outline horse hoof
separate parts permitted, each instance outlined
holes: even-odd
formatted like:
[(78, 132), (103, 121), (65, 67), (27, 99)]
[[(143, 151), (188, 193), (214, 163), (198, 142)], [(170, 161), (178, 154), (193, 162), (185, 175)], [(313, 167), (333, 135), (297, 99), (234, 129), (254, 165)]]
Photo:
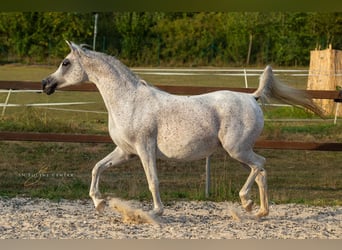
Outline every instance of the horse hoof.
[(262, 217), (264, 217), (268, 215), (269, 213), (269, 211), (265, 210), (259, 210), (255, 215), (256, 218), (259, 219)]
[(246, 203), (246, 204), (243, 205), (244, 208), (247, 212), (251, 212), (252, 211), (253, 201), (252, 200), (248, 200)]
[(97, 205), (96, 207), (96, 211), (100, 213), (103, 213), (105, 208), (105, 203), (106, 205), (105, 200), (101, 200)]
[(157, 216), (161, 216), (163, 213), (163, 209), (161, 208), (159, 209), (154, 209), (149, 212), (151, 216), (156, 217)]

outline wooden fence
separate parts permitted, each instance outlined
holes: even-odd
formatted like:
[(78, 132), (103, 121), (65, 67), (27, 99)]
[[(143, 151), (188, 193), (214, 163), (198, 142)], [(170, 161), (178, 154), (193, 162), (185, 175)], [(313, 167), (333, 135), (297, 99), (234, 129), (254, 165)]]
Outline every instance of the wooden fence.
[[(95, 143), (110, 143), (112, 142), (109, 136), (101, 135), (77, 134), (36, 133), (8, 132), (2, 131), (0, 134), (0, 140), (13, 141), (28, 141), (63, 142)], [(342, 143), (334, 142), (308, 142), (288, 141), (258, 140), (255, 146), (256, 148), (273, 149), (309, 150), (328, 151), (342, 151)], [(176, 86), (157, 85), (157, 87), (168, 92), (176, 94), (191, 95), (205, 93), (220, 90), (227, 90), (251, 93), (256, 90), (253, 88), (237, 88), (215, 87)], [(37, 90), (37, 92), (41, 91), (41, 84), (37, 82), (27, 81), (0, 81), (0, 89), (23, 90)], [(342, 91), (324, 91), (312, 90), (308, 93), (314, 98), (319, 99), (332, 99), (336, 102), (342, 102)], [(85, 83), (83, 84), (63, 88), (64, 91), (98, 91), (95, 85), (91, 83)]]
[[(7, 141), (30, 141), (53, 142), (95, 143), (112, 143), (110, 136), (100, 135), (78, 134), (37, 133), (11, 132), (0, 132), (0, 140)], [(342, 151), (342, 143), (332, 142), (325, 143), (311, 142), (285, 141), (263, 140), (258, 140), (255, 145), (255, 148), (290, 150), (306, 150), (329, 151)], [(236, 88), (214, 87), (175, 86), (156, 86), (161, 89), (171, 93), (177, 94), (190, 95), (206, 93), (219, 90), (227, 90), (251, 93), (255, 91), (255, 89), (249, 88)], [(23, 90), (37, 90), (37, 92), (41, 91), (41, 84), (36, 82), (6, 81), (0, 81), (0, 89)], [(342, 91), (322, 91), (312, 90), (308, 93), (314, 98), (319, 99), (332, 99), (336, 102), (342, 102)], [(65, 91), (97, 91), (96, 85), (88, 83), (64, 88)], [(206, 177), (205, 194), (208, 198), (210, 194), (210, 157), (206, 157)]]
[[(5, 141), (30, 141), (53, 142), (58, 142), (91, 143), (112, 143), (111, 137), (104, 135), (76, 134), (45, 133), (18, 132), (0, 132), (0, 140)], [(255, 145), (255, 148), (271, 149), (284, 150), (304, 150), (327, 151), (342, 151), (342, 143), (334, 142), (308, 142), (288, 141), (266, 140), (258, 140)]]
[[(218, 87), (208, 87), (186, 86), (176, 86), (160, 85), (156, 85), (156, 87), (168, 92), (175, 94), (192, 95), (206, 93), (214, 91), (223, 90), (227, 90), (240, 92), (251, 93), (255, 91), (255, 88), (240, 88)], [(41, 91), (41, 83), (30, 81), (0, 81), (0, 89), (25, 90), (34, 90)], [(332, 99), (336, 102), (342, 102), (342, 91), (315, 90), (306, 90), (313, 98), (318, 99)], [(98, 91), (95, 85), (91, 83), (85, 83), (83, 84), (75, 85), (63, 88), (63, 91)]]

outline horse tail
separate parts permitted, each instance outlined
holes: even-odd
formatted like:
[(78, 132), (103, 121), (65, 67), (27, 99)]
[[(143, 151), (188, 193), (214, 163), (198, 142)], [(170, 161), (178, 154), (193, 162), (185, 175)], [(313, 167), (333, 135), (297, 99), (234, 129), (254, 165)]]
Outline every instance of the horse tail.
[(269, 98), (273, 98), (285, 103), (292, 105), (299, 105), (304, 107), (310, 110), (324, 119), (324, 111), (313, 102), (311, 96), (309, 96), (305, 90), (296, 89), (289, 86), (283, 84), (278, 80), (275, 77), (272, 70), (272, 66), (267, 65), (263, 73), (260, 77), (259, 86), (257, 90), (252, 94), (256, 100), (260, 98), (263, 102), (269, 100)]

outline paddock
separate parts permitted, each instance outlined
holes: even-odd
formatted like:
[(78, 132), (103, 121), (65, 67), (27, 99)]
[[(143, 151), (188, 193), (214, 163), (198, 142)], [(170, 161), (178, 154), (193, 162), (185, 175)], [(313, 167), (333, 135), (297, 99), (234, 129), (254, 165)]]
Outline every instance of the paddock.
[[(294, 204), (271, 205), (271, 211), (268, 217), (259, 221), (246, 217), (237, 222), (230, 214), (228, 209), (235, 209), (238, 213), (243, 213), (238, 203), (224, 202), (215, 202), (179, 201), (166, 204), (164, 214), (159, 225), (147, 224), (131, 224), (123, 223), (120, 214), (108, 209), (101, 215), (94, 213), (92, 204), (90, 200), (63, 200), (56, 202), (41, 199), (23, 198), (4, 199), (0, 197), (0, 239), (7, 239), (341, 239), (342, 230), (341, 226), (342, 214), (342, 207), (316, 207)], [(147, 204), (142, 204), (142, 209), (146, 209)]]
[[(265, 151), (268, 159), (267, 167), (269, 171), (270, 191), (274, 188), (274, 192), (271, 196), (272, 210), (268, 221), (262, 221), (259, 227), (254, 220), (247, 220), (239, 223), (234, 220), (225, 208), (239, 205), (219, 200), (227, 200), (235, 202), (233, 197), (237, 195), (236, 190), (239, 185), (238, 181), (233, 183), (229, 178), (240, 172), (241, 179), (245, 178), (245, 173), (227, 157), (220, 156), (216, 159), (222, 163), (217, 169), (212, 163), (212, 196), (220, 202), (206, 201), (202, 202), (182, 201), (197, 197), (203, 200), (204, 188), (204, 162), (196, 162), (186, 166), (189, 172), (183, 173), (186, 177), (180, 189), (176, 188), (176, 180), (179, 176), (172, 177), (171, 173), (185, 168), (174, 163), (164, 164), (164, 171), (160, 171), (162, 185), (168, 190), (162, 196), (168, 196), (166, 204), (164, 232), (165, 238), (207, 238), (238, 238), (253, 238), (253, 232), (249, 235), (234, 233), (235, 229), (241, 228), (244, 233), (248, 232), (241, 225), (251, 226), (257, 238), (338, 238), (341, 234), (341, 226), (336, 222), (341, 221), (341, 172), (339, 168), (342, 164), (339, 152), (282, 150), (257, 149)], [(101, 147), (100, 154), (108, 150), (106, 144), (73, 143), (13, 142), (6, 139), (0, 144), (4, 153), (15, 148), (16, 152), (51, 152), (50, 158), (44, 158), (40, 165), (33, 164), (42, 154), (28, 160), (32, 165), (27, 169), (27, 158), (23, 161), (18, 160), (13, 169), (8, 173), (8, 168), (14, 165), (9, 162), (1, 161), (1, 173), (9, 177), (2, 184), (2, 190), (12, 181), (15, 186), (24, 191), (21, 195), (39, 196), (45, 192), (49, 193), (53, 189), (60, 190), (59, 197), (74, 198), (68, 195), (78, 187), (77, 196), (84, 199), (87, 195), (88, 183), (91, 169), (94, 162), (100, 157), (92, 155)], [(83, 218), (86, 223), (75, 231), (75, 235), (67, 229), (63, 231), (61, 223), (54, 228), (45, 218), (41, 223), (37, 221), (31, 222), (39, 228), (33, 229), (19, 221), (13, 220), (17, 227), (9, 221), (3, 221), (5, 226), (0, 228), (3, 237), (20, 238), (51, 237), (62, 238), (69, 234), (70, 238), (152, 238), (163, 237), (155, 234), (149, 235), (147, 231), (155, 232), (155, 228), (151, 226), (128, 225), (122, 225), (121, 216), (108, 209), (106, 216), (102, 217), (94, 213), (86, 214), (81, 211), (93, 210), (88, 200), (62, 200), (58, 203), (34, 198), (1, 198), (2, 208), (16, 208), (28, 218), (32, 218), (36, 215), (46, 218), (50, 216), (56, 220), (63, 219), (58, 210), (75, 219), (69, 224), (72, 229), (74, 224)], [(120, 175), (120, 170), (108, 171), (103, 175), (104, 181), (103, 186), (106, 195), (113, 193), (120, 194), (120, 190), (125, 190), (125, 193), (121, 193), (123, 198), (133, 197), (142, 200), (150, 200), (146, 189), (141, 192), (136, 191), (147, 184), (143, 182), (143, 175), (141, 167), (135, 165), (130, 167), (132, 171), (126, 175)], [(107, 221), (107, 226), (123, 229), (118, 235), (105, 235), (98, 224), (88, 232), (81, 231), (89, 226), (88, 222), (92, 220)], [(58, 151), (65, 151), (73, 152), (68, 160), (68, 165), (62, 167), (57, 164)], [(274, 168), (273, 161), (281, 160), (286, 167), (282, 173), (277, 173), (278, 169)], [(31, 209), (24, 204), (36, 204), (46, 211), (45, 215), (40, 214), (37, 206), (32, 210), (30, 215), (24, 211)], [(28, 235), (17, 236), (13, 231), (17, 228), (27, 226)], [(200, 182), (192, 182), (191, 173), (201, 175)], [(291, 180), (294, 185), (290, 190), (280, 184)], [(327, 167), (324, 176), (316, 175), (322, 166)], [(292, 168), (302, 168), (298, 176), (290, 173)], [(229, 185), (224, 187), (214, 182), (220, 178)], [(261, 235), (260, 227), (269, 228), (268, 235)], [(187, 230), (180, 228), (186, 221), (192, 221)], [(78, 154), (82, 149), (86, 149), (80, 158), (72, 159), (74, 155)], [(84, 172), (80, 176), (76, 174), (79, 170), (74, 166), (79, 163), (78, 168), (83, 168)], [(328, 197), (326, 200), (310, 199), (309, 196)], [(341, 139), (323, 139), (328, 143), (335, 142), (339, 143)], [(177, 236), (166, 233), (173, 230), (181, 233)], [(195, 213), (198, 209), (207, 211), (204, 215)], [(300, 214), (307, 210), (312, 211), (305, 217)], [(137, 180), (133, 186), (126, 180)], [(194, 190), (192, 196), (187, 193), (188, 189)], [(307, 226), (314, 230), (310, 230), (305, 225), (304, 221), (310, 222)], [(69, 209), (74, 206), (79, 207), (74, 211)], [(55, 211), (47, 209), (50, 206), (54, 207)], [(222, 217), (218, 217), (217, 212), (222, 212)], [(289, 158), (295, 164), (288, 164)], [(296, 205), (292, 203), (298, 203), (311, 205)], [(15, 160), (14, 154), (8, 157)], [(278, 215), (275, 210), (284, 212)], [(65, 233), (57, 234), (58, 229)], [(295, 140), (296, 136), (286, 139)], [(93, 233), (99, 228), (99, 234)], [(175, 209), (176, 215), (170, 214)], [(64, 191), (60, 185), (65, 185)], [(37, 190), (36, 195), (31, 192)], [(9, 215), (8, 220), (14, 218)], [(112, 182), (116, 177), (118, 181)], [(212, 236), (209, 231), (214, 231)], [(221, 230), (221, 233), (213, 234)], [(63, 223), (70, 223), (62, 220)], [(50, 168), (45, 167), (50, 164)]]

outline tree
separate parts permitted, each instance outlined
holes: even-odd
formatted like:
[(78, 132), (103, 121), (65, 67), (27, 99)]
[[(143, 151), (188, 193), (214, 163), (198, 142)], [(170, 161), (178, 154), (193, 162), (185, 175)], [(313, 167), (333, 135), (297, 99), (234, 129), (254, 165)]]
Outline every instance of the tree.
[(318, 47), (325, 48), (331, 44), (338, 49), (342, 49), (342, 17), (341, 13), (310, 13), (308, 21), (308, 27), (312, 35), (315, 40), (315, 47), (318, 48)]
[(91, 34), (90, 15), (88, 14), (69, 13), (39, 12), (25, 12), (23, 13), (4, 13), (0, 14), (0, 23), (2, 41), (4, 41), (10, 53), (14, 54), (22, 59), (26, 58), (27, 62), (43, 62), (48, 55), (52, 57), (59, 57), (66, 54), (67, 46), (65, 46), (65, 39), (78, 41), (85, 37), (89, 37)]
[(117, 13), (114, 18), (115, 26), (117, 30), (121, 40), (119, 51), (121, 56), (130, 60), (131, 62), (145, 60), (142, 58), (150, 56), (143, 53), (149, 50), (145, 50), (146, 47), (152, 48), (151, 43), (151, 39), (153, 39), (153, 35), (151, 29), (155, 24), (159, 16), (149, 12), (148, 13), (140, 12), (126, 12), (122, 13)]
[[(172, 13), (154, 12), (110, 12), (99, 13), (97, 50), (117, 55), (129, 65), (199, 65), (263, 65), (267, 63), (290, 66), (295, 65), (308, 65), (309, 61), (310, 51), (316, 47), (326, 48), (331, 42), (335, 49), (342, 49), (342, 13), (288, 12), (176, 12)], [(92, 44), (94, 15), (90, 13), (22, 12), (24, 13), (0, 13), (0, 54), (4, 60), (18, 60), (22, 62), (34, 63), (38, 62), (45, 63), (61, 59), (69, 50), (63, 41), (66, 39), (79, 43)]]

